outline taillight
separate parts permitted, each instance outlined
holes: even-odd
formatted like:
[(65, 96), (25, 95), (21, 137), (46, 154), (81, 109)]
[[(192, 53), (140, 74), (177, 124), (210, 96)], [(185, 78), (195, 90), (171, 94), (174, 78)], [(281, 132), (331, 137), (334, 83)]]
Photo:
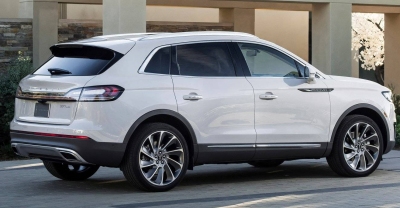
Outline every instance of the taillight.
[(52, 92), (23, 92), (19, 86), (16, 94), (16, 98), (23, 99), (39, 100), (50, 101), (80, 101), (84, 102), (107, 101), (112, 101), (117, 99), (124, 92), (124, 88), (118, 86), (112, 85), (105, 86), (96, 86), (80, 88), (72, 89), (66, 93)]
[(111, 101), (115, 100), (122, 94), (124, 90), (122, 87), (116, 86), (95, 86), (91, 87), (87, 87), (83, 88), (79, 101), (85, 102), (102, 101)]
[(62, 101), (78, 101), (82, 90), (82, 88), (73, 89), (67, 92), (68, 93), (52, 92), (39, 91), (33, 92), (23, 92), (21, 88), (22, 87), (18, 87), (16, 94), (16, 98), (23, 99), (37, 100)]

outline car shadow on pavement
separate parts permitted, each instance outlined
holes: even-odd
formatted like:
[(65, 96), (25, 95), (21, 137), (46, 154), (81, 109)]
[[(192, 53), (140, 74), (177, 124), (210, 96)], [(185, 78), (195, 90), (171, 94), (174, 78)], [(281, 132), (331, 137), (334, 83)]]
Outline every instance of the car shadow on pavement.
[[(330, 170), (327, 165), (318, 163), (308, 165), (302, 164), (284, 164), (278, 167), (272, 168), (256, 168), (249, 165), (212, 165), (195, 167), (195, 171), (188, 171), (185, 177), (181, 183), (177, 188), (181, 191), (188, 189), (192, 189), (202, 185), (217, 184), (229, 184), (235, 186), (241, 187), (240, 183), (257, 182), (257, 181), (264, 182), (278, 179), (313, 178), (341, 178)], [(65, 181), (54, 179), (46, 181), (32, 183), (28, 189), (42, 189), (51, 190), (57, 192), (92, 193), (107, 194), (143, 192), (134, 188), (129, 185), (123, 176), (123, 174), (116, 169), (109, 169), (104, 171), (100, 171), (91, 178), (85, 181)], [(115, 171), (119, 172), (117, 175)]]
[(189, 171), (185, 178), (181, 183), (180, 186), (188, 186), (210, 184), (232, 183), (236, 183), (256, 181), (264, 181), (280, 179), (307, 178), (341, 178), (330, 169), (326, 164), (313, 165), (295, 164), (284, 164), (280, 166), (272, 168), (258, 168), (250, 166), (244, 166), (240, 168), (233, 168), (227, 167), (224, 169), (219, 168), (214, 170), (200, 171)]

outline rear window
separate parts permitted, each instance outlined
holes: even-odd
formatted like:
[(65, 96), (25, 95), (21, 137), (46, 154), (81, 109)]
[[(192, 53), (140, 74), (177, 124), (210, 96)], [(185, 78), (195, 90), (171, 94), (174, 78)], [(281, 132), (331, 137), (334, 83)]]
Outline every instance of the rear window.
[(102, 48), (85, 46), (76, 46), (64, 48), (53, 46), (51, 50), (54, 56), (51, 58), (36, 71), (32, 74), (39, 75), (51, 75), (50, 70), (63, 71), (60, 75), (73, 76), (90, 76), (99, 74), (105, 71), (123, 56), (122, 54), (115, 52), (111, 50)]

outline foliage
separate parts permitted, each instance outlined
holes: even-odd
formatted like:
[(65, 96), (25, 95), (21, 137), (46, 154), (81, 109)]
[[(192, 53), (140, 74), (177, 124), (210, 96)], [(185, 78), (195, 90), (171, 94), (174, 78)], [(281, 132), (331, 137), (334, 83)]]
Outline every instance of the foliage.
[(10, 144), (5, 144), (7, 145), (0, 145), (0, 161), (12, 160), (19, 159), (27, 159), (16, 155), (13, 151)]
[(9, 139), (9, 128), (10, 122), (13, 118), (14, 114), (14, 109), (15, 93), (18, 87), (20, 80), (32, 72), (32, 61), (30, 57), (23, 56), (23, 54), (19, 51), (19, 57), (15, 60), (11, 62), (9, 66), (4, 73), (1, 74), (0, 79), (0, 142), (8, 143)]
[[(396, 142), (396, 146), (400, 147), (400, 95), (394, 93), (392, 95), (392, 99), (395, 109), (397, 123), (396, 126), (396, 139), (395, 137)], [(394, 92), (395, 88), (396, 87), (392, 84), (389, 84), (388, 87), (392, 92)]]
[[(398, 147), (400, 147), (400, 123), (397, 123), (396, 126), (396, 137), (395, 139), (397, 148)], [(400, 120), (400, 116), (397, 116), (397, 121), (400, 121), (399, 118)]]
[(382, 66), (384, 63), (384, 18), (383, 14), (376, 14), (354, 13), (352, 17), (352, 49), (357, 51), (361, 48), (364, 48), (356, 58), (354, 59), (362, 61), (362, 68), (366, 70), (375, 70), (377, 66)]

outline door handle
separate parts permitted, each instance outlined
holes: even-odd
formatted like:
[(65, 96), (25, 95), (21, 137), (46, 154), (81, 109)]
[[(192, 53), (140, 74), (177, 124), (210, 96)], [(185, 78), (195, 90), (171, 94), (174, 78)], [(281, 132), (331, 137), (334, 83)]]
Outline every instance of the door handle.
[(188, 95), (184, 95), (183, 98), (184, 100), (188, 100), (193, 101), (199, 100), (203, 98), (202, 96), (195, 93), (191, 93)]
[(261, 94), (259, 97), (260, 99), (265, 100), (270, 100), (277, 99), (278, 97), (278, 96), (271, 93), (264, 93), (266, 94)]

